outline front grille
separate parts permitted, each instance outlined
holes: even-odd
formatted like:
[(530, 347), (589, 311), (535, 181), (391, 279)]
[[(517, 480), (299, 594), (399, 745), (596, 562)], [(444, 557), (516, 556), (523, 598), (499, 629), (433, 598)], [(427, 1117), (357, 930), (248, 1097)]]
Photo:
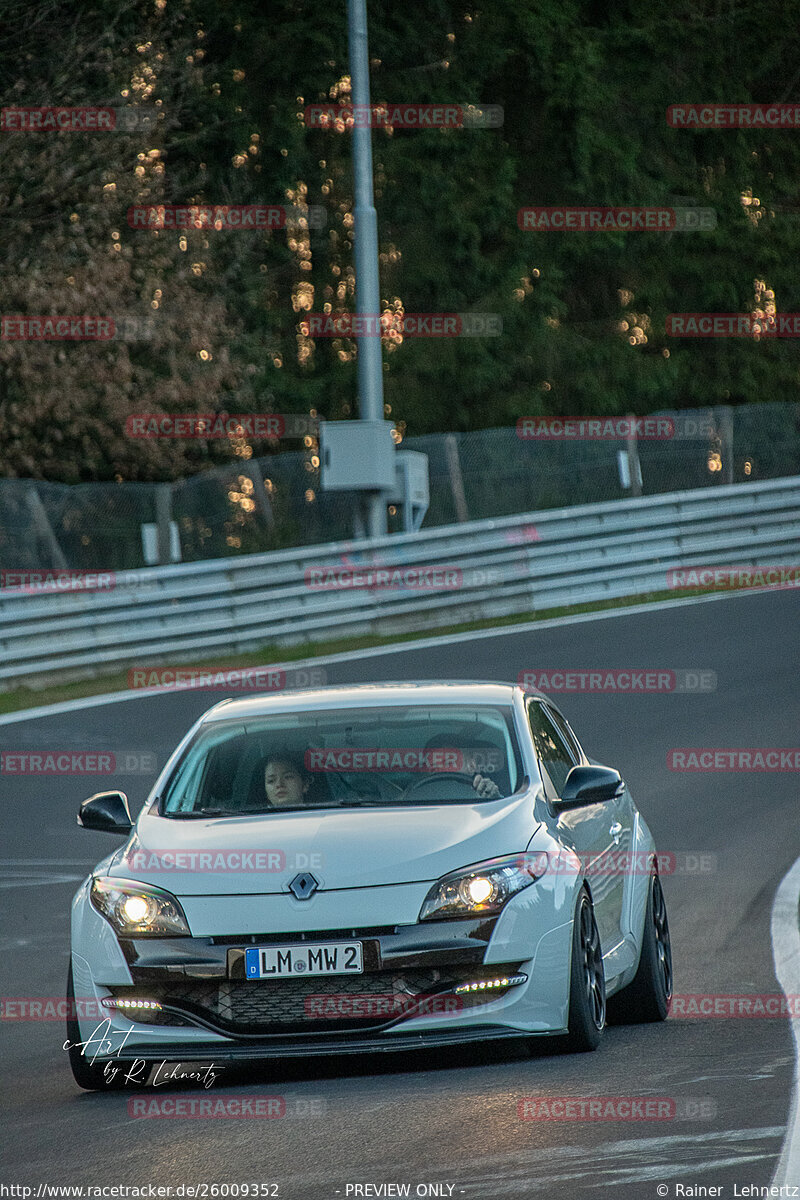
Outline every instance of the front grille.
[[(519, 964), (494, 964), (487, 969), (471, 965), (437, 968), (430, 967), (372, 972), (356, 975), (263, 981), (230, 980), (180, 981), (113, 989), (114, 995), (154, 999), (188, 1015), (196, 1016), (224, 1032), (247, 1034), (315, 1033), (375, 1028), (411, 1014), (421, 997), (422, 1012), (451, 1012), (474, 1008), (506, 994), (507, 988), (459, 996), (442, 996), (457, 985), (487, 975), (510, 975), (517, 972)], [(136, 1022), (146, 1024), (177, 1024), (172, 1013), (137, 1013)], [(426, 997), (440, 996), (438, 1002), (427, 1004)]]

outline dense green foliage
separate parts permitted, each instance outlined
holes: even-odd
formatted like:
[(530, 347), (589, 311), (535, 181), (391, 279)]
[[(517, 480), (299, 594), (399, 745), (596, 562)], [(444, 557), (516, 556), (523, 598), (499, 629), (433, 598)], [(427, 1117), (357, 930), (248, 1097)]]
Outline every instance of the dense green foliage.
[[(391, 7), (370, 2), (373, 101), (501, 104), (506, 118), (501, 129), (376, 130), (373, 135), (383, 303), (410, 312), (494, 312), (503, 316), (502, 337), (411, 340), (384, 347), (386, 410), (407, 434), (509, 425), (527, 413), (620, 413), (797, 398), (800, 366), (795, 340), (675, 340), (664, 333), (667, 313), (693, 311), (751, 312), (757, 279), (773, 294), (778, 312), (799, 311), (796, 262), (800, 244), (800, 129), (693, 131), (668, 127), (664, 110), (672, 103), (793, 101), (800, 85), (800, 4), (795, 0), (681, 0), (648, 6), (590, 0), (496, 0), (484, 6), (432, 0)], [(353, 307), (350, 133), (305, 127), (303, 106), (348, 96), (346, 0), (324, 5), (308, 0), (96, 0), (5, 0), (0, 55), (4, 105), (157, 105), (156, 131), (106, 134), (0, 134), (0, 265), (4, 313), (127, 314), (154, 318), (154, 340), (107, 343), (0, 343), (0, 474), (64, 480), (172, 478), (251, 449), (226, 443), (142, 442), (125, 437), (125, 418), (135, 412), (309, 412), (333, 419), (356, 414), (355, 345), (301, 335), (302, 311)], [(306, 203), (326, 207), (327, 226), (309, 233), (136, 231), (125, 220), (131, 203)], [(527, 204), (657, 205), (686, 201), (715, 209), (718, 228), (704, 233), (530, 232), (518, 229), (517, 210)]]

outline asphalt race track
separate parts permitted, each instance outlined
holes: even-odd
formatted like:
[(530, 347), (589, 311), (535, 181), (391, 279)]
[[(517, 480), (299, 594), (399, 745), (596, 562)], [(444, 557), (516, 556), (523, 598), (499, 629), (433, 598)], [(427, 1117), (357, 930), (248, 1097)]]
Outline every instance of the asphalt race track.
[[(301, 1062), (223, 1074), (211, 1095), (283, 1096), (294, 1115), (279, 1119), (131, 1119), (128, 1093), (87, 1094), (73, 1085), (60, 1022), (3, 1020), (2, 1085), (8, 1100), (4, 1118), (2, 1181), (12, 1185), (75, 1184), (178, 1185), (276, 1182), (279, 1200), (319, 1200), (403, 1192), (353, 1189), (353, 1184), (409, 1184), (409, 1192), (469, 1198), (601, 1197), (649, 1200), (659, 1195), (749, 1195), (743, 1187), (770, 1185), (789, 1122), (795, 1058), (787, 1019), (670, 1018), (664, 1025), (609, 1028), (597, 1053), (563, 1057), (545, 1040), (532, 1057), (515, 1044), (392, 1056)], [(662, 852), (675, 852), (684, 869), (664, 879), (674, 950), (677, 994), (778, 993), (769, 930), (775, 889), (800, 854), (796, 772), (675, 773), (665, 763), (671, 747), (788, 747), (799, 746), (798, 597), (785, 591), (734, 597), (524, 633), (506, 633), (327, 665), (328, 683), (423, 678), (515, 679), (523, 668), (604, 666), (708, 669), (717, 673), (717, 690), (696, 694), (557, 696), (590, 755), (622, 770)], [(0, 935), (3, 997), (62, 997), (67, 972), (69, 903), (81, 877), (119, 840), (77, 828), (74, 813), (86, 794), (119, 783), (137, 812), (154, 778), (145, 774), (127, 779), (0, 777), (4, 833), (0, 885), (5, 914)], [(223, 694), (184, 693), (153, 696), (0, 724), (0, 750), (150, 750), (161, 764), (191, 720)], [(525, 1097), (667, 1097), (676, 1101), (675, 1119), (656, 1121), (519, 1120), (518, 1101)], [(722, 1186), (720, 1193), (689, 1190)]]

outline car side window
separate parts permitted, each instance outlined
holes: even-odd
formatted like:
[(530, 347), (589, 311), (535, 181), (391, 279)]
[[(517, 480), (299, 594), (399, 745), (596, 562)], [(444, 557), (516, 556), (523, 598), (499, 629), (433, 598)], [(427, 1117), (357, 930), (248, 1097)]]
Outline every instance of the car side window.
[(545, 786), (548, 799), (552, 800), (560, 796), (568, 773), (578, 760), (577, 755), (573, 753), (564, 737), (556, 726), (549, 711), (542, 704), (535, 700), (530, 700), (528, 708), (528, 718), (537, 755), (546, 775)]
[(573, 755), (574, 763), (580, 762), (583, 756), (581, 749), (573, 732), (561, 714), (549, 705), (543, 705), (544, 710), (560, 734), (562, 738)]

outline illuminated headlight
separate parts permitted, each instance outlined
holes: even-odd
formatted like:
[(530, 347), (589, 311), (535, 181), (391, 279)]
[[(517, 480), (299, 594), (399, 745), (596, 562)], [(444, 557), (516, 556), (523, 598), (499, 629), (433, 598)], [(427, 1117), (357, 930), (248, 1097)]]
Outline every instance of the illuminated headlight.
[(497, 888), (493, 879), (487, 876), (475, 876), (467, 879), (459, 886), (459, 895), (464, 902), (469, 905), (477, 905), (489, 903), (495, 896)]
[(542, 876), (547, 868), (547, 856), (543, 854), (531, 854), (524, 853), (489, 861), (456, 871), (444, 877), (431, 888), (422, 906), (419, 920), (497, 914), (510, 898)]
[(167, 892), (155, 887), (131, 881), (96, 876), (91, 883), (90, 897), (92, 905), (111, 925), (117, 934), (124, 937), (143, 936), (189, 936), (190, 932), (185, 916), (177, 899)]

